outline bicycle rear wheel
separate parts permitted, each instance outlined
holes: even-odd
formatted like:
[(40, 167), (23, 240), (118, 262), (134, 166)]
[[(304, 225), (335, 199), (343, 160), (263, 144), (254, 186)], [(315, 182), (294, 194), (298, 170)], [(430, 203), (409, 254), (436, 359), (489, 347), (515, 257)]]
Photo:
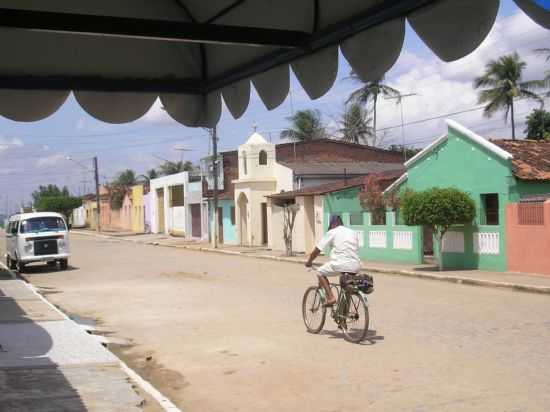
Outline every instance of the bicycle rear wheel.
[(361, 296), (356, 293), (352, 293), (346, 295), (347, 302), (345, 303), (347, 306), (345, 321), (341, 326), (345, 339), (353, 343), (358, 343), (365, 339), (368, 331), (369, 323), (369, 312), (368, 307)]
[(303, 321), (309, 333), (319, 333), (322, 329), (324, 325), (326, 317), (326, 309), (323, 305), (323, 299), (318, 287), (314, 286), (310, 286), (306, 291), (303, 297), (302, 307)]

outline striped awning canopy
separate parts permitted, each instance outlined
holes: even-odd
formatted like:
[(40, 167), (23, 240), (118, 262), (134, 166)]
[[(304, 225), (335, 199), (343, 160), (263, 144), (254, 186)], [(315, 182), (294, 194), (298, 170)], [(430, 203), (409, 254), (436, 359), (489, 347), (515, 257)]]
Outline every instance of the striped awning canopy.
[[(3, 54), (0, 60), (0, 115), (18, 121), (36, 121), (51, 115), (61, 106), (72, 91), (85, 112), (105, 122), (120, 123), (136, 120), (148, 111), (158, 97), (170, 117), (188, 126), (212, 127), (219, 119), (223, 100), (234, 118), (240, 117), (248, 107), (252, 85), (268, 109), (272, 109), (284, 102), (289, 90), (291, 69), (311, 99), (319, 98), (331, 88), (337, 76), (339, 49), (357, 74), (364, 80), (377, 80), (396, 62), (403, 45), (406, 20), (437, 56), (446, 62), (456, 60), (474, 51), (492, 29), (499, 7), (499, 0), (95, 0), (0, 0), (0, 43)], [(518, 6), (540, 25), (550, 29), (550, 14), (542, 0), (515, 0)]]

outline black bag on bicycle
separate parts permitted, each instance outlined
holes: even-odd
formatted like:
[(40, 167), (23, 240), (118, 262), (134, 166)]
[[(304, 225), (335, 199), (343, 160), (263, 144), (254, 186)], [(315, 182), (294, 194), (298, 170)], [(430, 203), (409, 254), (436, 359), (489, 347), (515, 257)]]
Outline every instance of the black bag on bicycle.
[(344, 273), (340, 278), (340, 284), (343, 290), (354, 291), (360, 291), (366, 294), (371, 294), (374, 290), (374, 280), (372, 276), (367, 274), (360, 274), (356, 275), (347, 273)]

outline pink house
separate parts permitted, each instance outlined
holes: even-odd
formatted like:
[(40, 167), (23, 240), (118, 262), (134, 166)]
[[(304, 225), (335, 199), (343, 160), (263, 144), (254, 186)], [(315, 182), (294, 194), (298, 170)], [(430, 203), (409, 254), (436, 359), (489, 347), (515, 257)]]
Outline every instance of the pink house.
[(130, 190), (124, 195), (122, 206), (120, 210), (119, 228), (123, 230), (132, 230), (132, 206), (133, 208), (132, 199), (132, 195)]

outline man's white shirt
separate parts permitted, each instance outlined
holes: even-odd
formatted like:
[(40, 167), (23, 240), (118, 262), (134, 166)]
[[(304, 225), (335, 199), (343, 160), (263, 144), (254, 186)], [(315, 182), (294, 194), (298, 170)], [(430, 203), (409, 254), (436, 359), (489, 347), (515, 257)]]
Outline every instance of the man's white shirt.
[(316, 247), (323, 252), (327, 247), (331, 249), (330, 256), (330, 262), (333, 269), (339, 272), (349, 272), (356, 273), (360, 271), (361, 263), (358, 253), (359, 245), (359, 233), (344, 226), (340, 226), (328, 231), (318, 243)]

